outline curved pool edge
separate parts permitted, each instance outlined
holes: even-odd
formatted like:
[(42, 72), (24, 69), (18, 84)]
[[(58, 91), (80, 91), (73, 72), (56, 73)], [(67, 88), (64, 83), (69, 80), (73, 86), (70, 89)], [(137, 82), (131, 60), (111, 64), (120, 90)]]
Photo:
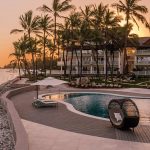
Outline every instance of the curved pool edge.
[[(81, 112), (75, 109), (73, 105), (69, 103), (62, 101), (57, 100), (59, 101), (57, 102), (64, 104), (68, 110), (74, 113), (84, 116), (100, 120), (109, 121), (109, 120), (108, 118), (104, 118), (95, 116)], [(133, 96), (122, 95), (110, 93), (96, 92), (91, 92), (90, 93), (101, 94), (107, 95), (120, 96), (133, 98), (140, 99), (150, 99), (150, 97), (141, 97), (137, 96), (139, 97)], [(89, 93), (89, 92), (58, 92), (60, 93), (56, 92), (50, 92), (52, 93), (47, 93), (39, 95), (39, 99), (40, 97), (42, 100), (43, 96), (54, 94), (62, 94), (77, 93)]]
[(109, 121), (109, 119), (95, 116), (89, 114), (83, 113), (75, 109), (72, 104), (68, 104), (70, 103), (60, 101), (60, 103), (64, 104), (65, 106), (66, 104), (67, 109), (72, 112), (80, 115), (92, 118), (100, 120)]
[[(109, 121), (109, 119), (95, 116), (81, 112), (75, 109), (72, 104), (66, 103), (68, 102), (60, 101), (58, 99), (58, 102), (65, 105), (68, 110), (79, 115), (80, 115), (92, 118), (100, 120)], [(49, 94), (58, 94), (57, 92), (55, 93), (48, 93), (39, 95), (39, 99), (40, 97), (42, 100), (43, 96), (45, 96)], [(64, 94), (69, 93), (79, 93), (77, 92), (60, 92), (59, 94), (62, 93)], [(82, 93), (84, 92), (79, 92)]]

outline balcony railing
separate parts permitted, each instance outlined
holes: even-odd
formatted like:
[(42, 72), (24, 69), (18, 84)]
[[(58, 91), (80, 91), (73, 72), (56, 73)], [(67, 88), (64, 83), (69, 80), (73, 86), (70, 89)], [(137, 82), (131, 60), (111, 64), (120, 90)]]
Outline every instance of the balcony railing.
[[(96, 65), (96, 62), (94, 61), (90, 62), (92, 61), (84, 61), (82, 62), (83, 66), (86, 65)], [(64, 64), (64, 62), (58, 61), (57, 64), (59, 66), (63, 66)], [(72, 61), (73, 66), (77, 66), (78, 64), (78, 62), (76, 61)], [(99, 61), (98, 64), (100, 65), (104, 65), (104, 61)], [(120, 62), (116, 61), (115, 60), (114, 65), (118, 65), (119, 63)], [(69, 61), (67, 61), (67, 65), (70, 66), (71, 62)]]
[[(82, 71), (82, 74), (85, 75), (91, 75), (89, 74), (96, 75), (97, 73), (97, 71), (91, 71), (93, 72), (89, 71)], [(72, 71), (73, 76), (74, 75), (78, 74), (78, 71)], [(103, 75), (104, 73), (104, 71), (99, 71), (99, 74)], [(117, 74), (117, 71), (114, 71), (113, 74)], [(108, 74), (111, 74), (111, 71), (108, 71)], [(71, 73), (69, 72), (71, 71), (67, 71), (67, 74)]]
[(140, 75), (147, 76), (148, 75), (149, 76), (150, 75), (150, 71), (135, 71), (135, 73), (134, 71), (135, 75)]
[(137, 55), (150, 55), (150, 49), (146, 50), (137, 50)]
[(136, 62), (135, 65), (144, 65), (142, 66), (146, 65), (150, 65), (150, 62), (148, 61), (144, 62)]

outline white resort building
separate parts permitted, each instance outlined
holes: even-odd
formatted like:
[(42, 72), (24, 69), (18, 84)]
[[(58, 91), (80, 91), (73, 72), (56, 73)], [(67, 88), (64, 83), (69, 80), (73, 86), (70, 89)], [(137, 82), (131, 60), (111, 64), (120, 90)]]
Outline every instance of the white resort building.
[[(139, 41), (140, 45), (137, 47), (128, 47), (127, 50), (128, 69), (130, 72), (134, 72), (137, 75), (150, 75), (150, 37), (142, 37), (144, 38), (140, 38)], [(101, 74), (105, 74), (106, 72), (106, 60), (105, 51), (99, 50), (98, 51), (98, 56), (95, 54), (93, 54), (93, 51), (89, 49), (86, 49), (82, 50), (82, 74), (85, 75), (92, 75), (97, 74), (97, 64), (98, 64), (99, 67), (99, 73)], [(69, 74), (71, 65), (71, 57), (72, 59), (72, 74), (78, 74), (80, 71), (79, 67), (80, 67), (81, 50), (77, 49), (73, 51), (73, 58), (72, 55), (72, 51), (70, 50), (68, 50), (66, 65), (67, 63), (67, 72), (65, 73)], [(114, 56), (111, 55), (109, 51), (108, 56), (108, 61), (107, 70), (109, 75), (111, 71), (112, 66), (113, 68), (113, 72), (115, 75), (118, 71), (121, 72), (122, 68), (122, 57), (120, 53), (121, 52), (116, 51), (115, 53), (114, 51)], [(64, 71), (64, 67), (63, 54), (61, 54), (58, 63), (58, 67), (59, 65), (61, 69), (61, 73), (62, 75)], [(64, 56), (66, 56), (66, 51), (63, 53), (65, 53)], [(98, 63), (97, 62), (98, 59)], [(113, 67), (112, 65), (113, 63)]]

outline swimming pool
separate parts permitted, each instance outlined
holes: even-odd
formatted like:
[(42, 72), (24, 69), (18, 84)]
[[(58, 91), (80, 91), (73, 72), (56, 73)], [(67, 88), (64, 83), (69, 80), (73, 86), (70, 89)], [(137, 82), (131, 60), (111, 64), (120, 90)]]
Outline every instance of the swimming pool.
[[(113, 99), (118, 99), (128, 97), (126, 96), (122, 96), (110, 94), (94, 93), (96, 92), (89, 93), (85, 93), (85, 92), (83, 93), (58, 93), (50, 94), (43, 96), (46, 99), (58, 100), (66, 102), (72, 105), (77, 110), (83, 113), (89, 114), (90, 115), (104, 118), (108, 118), (108, 111), (107, 109), (109, 101)], [(150, 115), (150, 100), (148, 99), (134, 98), (136, 97), (132, 98), (131, 98), (136, 104), (138, 106), (141, 118), (141, 120), (145, 122), (150, 121), (149, 119)]]

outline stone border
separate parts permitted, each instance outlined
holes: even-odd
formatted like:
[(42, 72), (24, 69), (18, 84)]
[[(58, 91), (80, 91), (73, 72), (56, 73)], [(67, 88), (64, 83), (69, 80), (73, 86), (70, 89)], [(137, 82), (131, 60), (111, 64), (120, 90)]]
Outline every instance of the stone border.
[(9, 99), (13, 96), (17, 95), (21, 93), (33, 90), (37, 89), (36, 88), (36, 86), (27, 86), (25, 87), (9, 91), (5, 93), (1, 96), (1, 102), (4, 107), (7, 111), (8, 117), (10, 121), (10, 126), (13, 132), (13, 134), (15, 142), (15, 150), (29, 150), (29, 147), (28, 136), (24, 127), (22, 123), (18, 113), (15, 108), (14, 104)]

